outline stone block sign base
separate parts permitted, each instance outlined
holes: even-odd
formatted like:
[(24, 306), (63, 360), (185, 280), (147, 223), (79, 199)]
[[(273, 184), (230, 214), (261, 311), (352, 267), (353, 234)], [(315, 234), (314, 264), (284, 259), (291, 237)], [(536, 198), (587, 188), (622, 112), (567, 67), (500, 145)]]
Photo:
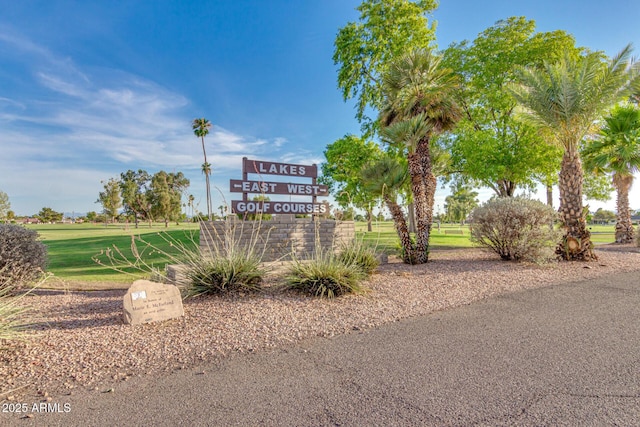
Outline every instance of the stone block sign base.
[(319, 246), (323, 250), (338, 250), (341, 245), (352, 242), (355, 238), (355, 226), (353, 221), (338, 221), (322, 219), (311, 221), (307, 218), (293, 218), (289, 215), (281, 215), (275, 219), (263, 221), (242, 221), (231, 217), (227, 220), (217, 221), (204, 221), (200, 223), (200, 250), (223, 253), (224, 249), (230, 245), (238, 245), (242, 247), (253, 246), (255, 254), (263, 254), (262, 261), (267, 262), (283, 260), (290, 260), (294, 257), (300, 259), (309, 258)]
[(124, 321), (128, 324), (139, 324), (160, 321), (184, 316), (184, 312), (181, 295), (179, 289), (173, 285), (157, 283), (146, 280), (136, 280), (128, 290), (123, 299), (124, 311)]

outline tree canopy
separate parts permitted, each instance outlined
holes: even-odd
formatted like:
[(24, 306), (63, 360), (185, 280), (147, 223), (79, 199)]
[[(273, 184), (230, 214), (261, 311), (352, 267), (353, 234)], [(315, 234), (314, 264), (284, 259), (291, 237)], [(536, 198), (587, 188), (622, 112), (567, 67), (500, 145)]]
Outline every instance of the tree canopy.
[(577, 56), (580, 51), (575, 45), (573, 37), (563, 31), (535, 33), (535, 21), (520, 17), (512, 17), (501, 21), (479, 34), (473, 42), (464, 41), (452, 44), (444, 53), (444, 63), (464, 80), (457, 98), (464, 111), (462, 120), (446, 141), (452, 156), (452, 170), (481, 185), (490, 188), (500, 197), (512, 197), (518, 187), (533, 188), (536, 181), (548, 182), (558, 171), (562, 151), (544, 139), (537, 128), (518, 120), (514, 113), (517, 102), (505, 88), (514, 80), (517, 69), (524, 66), (540, 67), (546, 61), (554, 61), (566, 54)]
[(333, 58), (335, 64), (339, 66), (338, 77), (338, 84), (345, 100), (356, 98), (356, 116), (369, 134), (373, 128), (373, 120), (365, 114), (368, 107), (377, 110), (382, 106), (381, 76), (394, 59), (411, 50), (432, 47), (435, 40), (435, 21), (429, 22), (427, 15), (435, 10), (438, 4), (437, 0), (364, 0), (357, 9), (360, 13), (359, 22), (350, 22), (339, 30), (334, 43), (335, 47)]
[(324, 152), (326, 161), (321, 166), (322, 175), (318, 181), (328, 186), (331, 193), (342, 208), (347, 208), (352, 205), (367, 212), (369, 217), (371, 216), (371, 209), (381, 197), (381, 193), (373, 193), (367, 190), (360, 177), (360, 172), (366, 164), (382, 156), (382, 151), (378, 145), (372, 142), (353, 135), (346, 135), (328, 145)]

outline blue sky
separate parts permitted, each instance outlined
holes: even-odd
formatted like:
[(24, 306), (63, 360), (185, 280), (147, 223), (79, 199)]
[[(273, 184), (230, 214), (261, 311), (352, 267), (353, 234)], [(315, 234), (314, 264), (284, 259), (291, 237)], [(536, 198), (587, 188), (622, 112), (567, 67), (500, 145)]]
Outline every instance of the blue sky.
[[(206, 140), (209, 159), (213, 166), (212, 184), (223, 191), (213, 193), (213, 208), (234, 198), (226, 192), (230, 178), (241, 178), (241, 157), (305, 164), (322, 162), (325, 146), (348, 133), (359, 134), (359, 125), (354, 118), (353, 102), (344, 102), (336, 85), (336, 68), (332, 60), (334, 37), (341, 26), (358, 19), (358, 0), (110, 1), (0, 1), (0, 190), (8, 193), (13, 211), (20, 215), (36, 214), (44, 205), (63, 212), (100, 211), (95, 201), (104, 181), (129, 169), (183, 171), (191, 181), (190, 191), (205, 211), (204, 177), (200, 171), (202, 159), (201, 145), (189, 126), (193, 118), (206, 116), (215, 126)], [(443, 0), (432, 18), (438, 20), (438, 45), (445, 48), (450, 42), (471, 39), (498, 20), (517, 15), (536, 20), (538, 31), (562, 29), (574, 35), (579, 45), (613, 54), (632, 41), (640, 50), (640, 3), (636, 0), (562, 0), (514, 1)], [(631, 195), (632, 208), (640, 208), (640, 183)], [(439, 190), (436, 203), (443, 207), (446, 190)], [(603, 207), (614, 207), (613, 199)], [(481, 191), (483, 199), (491, 193)]]

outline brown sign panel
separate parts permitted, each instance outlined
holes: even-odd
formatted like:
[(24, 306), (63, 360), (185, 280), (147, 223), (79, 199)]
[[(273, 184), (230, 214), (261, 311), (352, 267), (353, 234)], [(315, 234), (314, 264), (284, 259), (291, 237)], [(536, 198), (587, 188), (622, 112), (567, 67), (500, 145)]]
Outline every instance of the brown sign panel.
[(232, 200), (232, 212), (239, 214), (254, 214), (258, 213), (269, 214), (319, 214), (321, 215), (329, 213), (329, 205), (326, 203), (314, 203), (279, 201), (242, 201)]
[(243, 172), (248, 173), (264, 175), (278, 175), (304, 177), (317, 178), (317, 165), (302, 165), (271, 162), (243, 158)]
[(328, 196), (328, 187), (324, 185), (275, 182), (255, 181), (249, 180), (240, 180), (230, 179), (230, 192), (266, 194), (283, 194), (290, 195), (313, 196)]

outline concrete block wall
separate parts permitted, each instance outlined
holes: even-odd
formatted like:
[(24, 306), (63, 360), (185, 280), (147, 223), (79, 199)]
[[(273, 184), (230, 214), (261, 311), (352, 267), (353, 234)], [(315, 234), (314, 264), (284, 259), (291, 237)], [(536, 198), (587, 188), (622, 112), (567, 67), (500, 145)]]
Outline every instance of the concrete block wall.
[(253, 246), (255, 254), (263, 254), (262, 261), (290, 260), (294, 256), (300, 259), (307, 258), (313, 254), (318, 245), (324, 250), (336, 250), (343, 244), (351, 242), (355, 239), (355, 226), (353, 221), (339, 221), (320, 219), (315, 221), (286, 217), (267, 221), (242, 221), (235, 219), (229, 219), (222, 221), (200, 222), (200, 247), (202, 251), (222, 252), (230, 244), (243, 247)]

